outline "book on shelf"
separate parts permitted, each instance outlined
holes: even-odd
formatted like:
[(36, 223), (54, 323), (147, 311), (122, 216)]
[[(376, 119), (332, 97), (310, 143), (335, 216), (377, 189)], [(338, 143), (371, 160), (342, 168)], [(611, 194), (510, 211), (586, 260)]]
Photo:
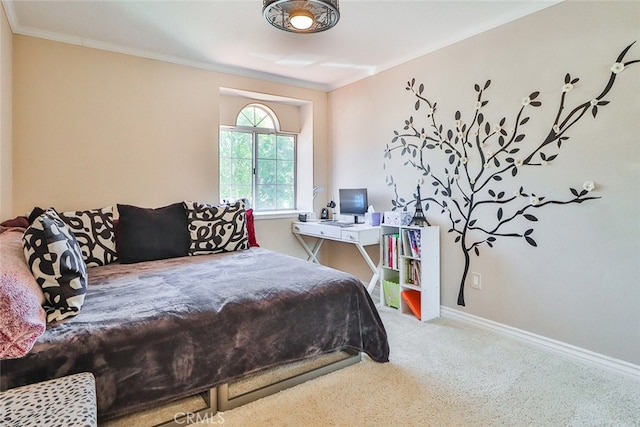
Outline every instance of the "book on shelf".
[(410, 248), (410, 252), (406, 253), (415, 258), (420, 258), (421, 254), (421, 231), (414, 229), (409, 229), (405, 231), (407, 231)]
[(409, 259), (405, 259), (404, 268), (405, 268), (404, 275), (405, 279), (405, 283), (417, 286), (421, 286), (421, 263), (419, 260)]
[(411, 256), (412, 253), (410, 240), (409, 235), (409, 230), (405, 229), (403, 230), (402, 231), (402, 254), (405, 256)]
[(397, 234), (389, 234), (383, 235), (383, 266), (387, 267), (391, 269), (399, 269), (400, 243), (400, 235), (396, 233)]

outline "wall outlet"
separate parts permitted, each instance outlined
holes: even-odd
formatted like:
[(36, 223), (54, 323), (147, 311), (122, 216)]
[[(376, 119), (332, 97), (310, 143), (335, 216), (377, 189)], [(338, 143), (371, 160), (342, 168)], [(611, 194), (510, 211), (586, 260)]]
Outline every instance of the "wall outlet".
[(482, 288), (481, 275), (480, 273), (473, 272), (471, 276), (472, 280), (472, 282), (471, 287), (475, 289), (481, 290)]

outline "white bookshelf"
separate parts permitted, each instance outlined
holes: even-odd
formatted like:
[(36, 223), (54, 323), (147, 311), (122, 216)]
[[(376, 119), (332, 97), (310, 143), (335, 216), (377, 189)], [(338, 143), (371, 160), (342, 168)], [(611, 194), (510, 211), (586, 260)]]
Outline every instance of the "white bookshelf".
[[(380, 300), (382, 305), (397, 308), (401, 313), (417, 317), (413, 312), (409, 304), (402, 296), (402, 291), (417, 292), (415, 295), (421, 307), (419, 311), (421, 320), (426, 321), (440, 317), (440, 243), (438, 226), (396, 226), (381, 224), (380, 255)], [(419, 240), (419, 248), (415, 247)]]

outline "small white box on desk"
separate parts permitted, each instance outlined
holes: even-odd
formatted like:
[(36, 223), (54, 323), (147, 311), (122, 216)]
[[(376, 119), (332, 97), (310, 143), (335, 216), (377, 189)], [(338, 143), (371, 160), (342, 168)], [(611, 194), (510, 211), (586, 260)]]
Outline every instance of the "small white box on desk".
[(393, 225), (397, 226), (401, 225), (402, 218), (402, 214), (401, 212), (389, 211), (385, 211), (384, 214), (384, 224), (387, 225)]

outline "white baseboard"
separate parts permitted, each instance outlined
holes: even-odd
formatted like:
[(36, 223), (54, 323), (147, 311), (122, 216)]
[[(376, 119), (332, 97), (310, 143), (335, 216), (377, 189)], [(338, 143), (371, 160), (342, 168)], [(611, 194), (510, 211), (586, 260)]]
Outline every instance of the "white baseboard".
[(457, 310), (441, 306), (441, 313), (442, 317), (462, 321), (484, 329), (489, 330), (552, 352), (568, 358), (583, 364), (598, 368), (625, 377), (640, 381), (640, 366), (565, 343), (486, 319)]

